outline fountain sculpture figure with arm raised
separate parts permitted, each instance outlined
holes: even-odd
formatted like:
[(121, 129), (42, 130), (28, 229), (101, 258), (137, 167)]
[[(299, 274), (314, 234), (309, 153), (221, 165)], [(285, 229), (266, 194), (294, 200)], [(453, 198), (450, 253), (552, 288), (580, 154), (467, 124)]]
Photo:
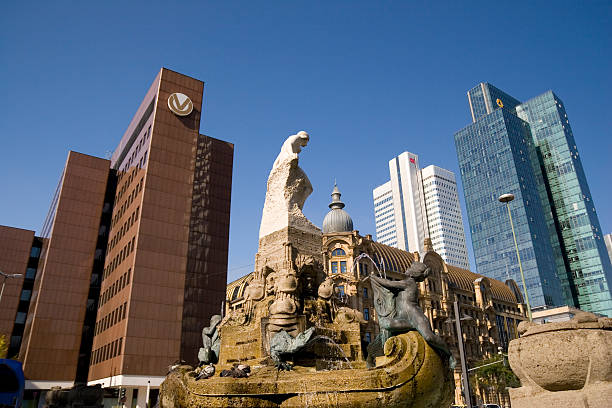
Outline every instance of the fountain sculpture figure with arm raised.
[(415, 261), (406, 272), (406, 279), (394, 281), (373, 275), (369, 276), (374, 294), (375, 307), (379, 321), (381, 331), (374, 341), (368, 347), (368, 366), (372, 368), (375, 364), (375, 358), (383, 354), (383, 346), (387, 339), (393, 335), (415, 330), (419, 332), (428, 344), (446, 356), (451, 356), (449, 349), (442, 339), (433, 332), (428, 320), (418, 305), (418, 287), (417, 282), (423, 281), (430, 274), (430, 268), (423, 263)]

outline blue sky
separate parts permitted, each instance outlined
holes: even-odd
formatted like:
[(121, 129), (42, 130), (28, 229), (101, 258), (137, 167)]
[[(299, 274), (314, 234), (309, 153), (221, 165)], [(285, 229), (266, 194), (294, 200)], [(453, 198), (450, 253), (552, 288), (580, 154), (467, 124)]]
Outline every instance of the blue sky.
[(55, 2), (11, 2), (4, 5), (0, 18), (0, 88), (1, 187), (0, 224), (40, 230), (69, 149), (101, 157), (114, 149), (158, 70), (163, 66), (206, 81), (201, 133), (235, 143), (235, 153), (228, 278), (232, 280), (252, 270), (268, 172), (285, 138), (301, 129), (310, 132), (311, 141), (299, 160), (315, 188), (303, 212), (318, 226), (326, 213), (335, 178), (356, 227), (363, 233), (374, 233), (371, 189), (388, 179), (388, 160), (406, 150), (419, 154), (422, 165), (435, 164), (459, 173), (452, 134), (470, 122), (466, 91), (481, 81), (489, 82), (522, 101), (551, 89), (564, 101), (604, 232), (612, 232), (612, 195), (610, 189), (612, 58), (612, 2), (438, 2), (342, 1), (108, 2)]

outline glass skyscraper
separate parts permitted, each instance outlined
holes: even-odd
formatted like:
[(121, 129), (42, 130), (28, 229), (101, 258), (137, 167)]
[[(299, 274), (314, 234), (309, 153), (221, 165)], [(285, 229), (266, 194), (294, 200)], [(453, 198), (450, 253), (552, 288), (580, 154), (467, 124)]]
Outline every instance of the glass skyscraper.
[(532, 306), (567, 304), (607, 315), (612, 315), (612, 298), (609, 287), (611, 269), (598, 221), (567, 116), (560, 100), (551, 91), (523, 103), (489, 84), (482, 83), (467, 92), (473, 123), (455, 134), (455, 139), (478, 273), (502, 280), (509, 277), (521, 283), (520, 274), (506, 207), (497, 201), (500, 194), (511, 193), (516, 197), (510, 204), (528, 291)]
[(563, 103), (551, 90), (517, 106), (517, 115), (531, 124), (531, 133), (537, 148), (539, 162), (545, 178), (545, 197), (550, 202), (553, 216), (548, 218), (549, 228), (557, 231), (558, 240), (569, 274), (560, 275), (567, 303), (573, 303), (584, 310), (612, 315), (612, 298), (609, 285), (612, 281), (612, 270), (600, 226), (576, 144)]

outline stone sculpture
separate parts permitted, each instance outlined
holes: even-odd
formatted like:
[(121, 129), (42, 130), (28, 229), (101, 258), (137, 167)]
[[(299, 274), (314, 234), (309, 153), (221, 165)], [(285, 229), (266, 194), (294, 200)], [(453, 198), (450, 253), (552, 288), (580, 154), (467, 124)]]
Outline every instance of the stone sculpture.
[(302, 213), (304, 202), (313, 190), (311, 183), (303, 170), (299, 167), (298, 162), (301, 148), (306, 146), (310, 136), (305, 132), (301, 131), (296, 135), (292, 135), (285, 141), (269, 175), (266, 194), (259, 235), (259, 239), (289, 226), (309, 232), (321, 233), (319, 229), (310, 222)]
[(289, 335), (285, 330), (281, 331), (274, 335), (270, 341), (270, 356), (279, 370), (291, 370), (292, 366), (286, 362), (287, 358), (288, 358), (302, 349), (308, 342), (314, 333), (315, 329), (316, 328), (312, 327), (301, 333), (294, 338)]
[(600, 407), (609, 406), (612, 401), (612, 318), (599, 317), (591, 313), (581, 312), (569, 321), (541, 324), (521, 322), (517, 328), (521, 337), (510, 342), (508, 351), (509, 363), (521, 382), (521, 388), (509, 388), (512, 408), (543, 407)]
[(284, 160), (291, 160), (298, 157), (298, 154), (301, 152), (301, 148), (306, 146), (309, 140), (309, 136), (307, 132), (301, 131), (294, 135), (290, 136), (283, 144), (280, 152), (275, 161), (273, 165), (273, 170), (279, 166)]
[(210, 320), (210, 323), (208, 327), (203, 328), (202, 332), (203, 346), (198, 353), (198, 358), (201, 364), (207, 364), (216, 363), (218, 359), (221, 341), (219, 335), (218, 326), (222, 319), (221, 315), (213, 315)]
[[(368, 369), (364, 360), (362, 314), (341, 303), (334, 284), (334, 278), (329, 278), (323, 266), (322, 232), (302, 214), (303, 204), (313, 189), (304, 171), (298, 166), (299, 154), (310, 139), (305, 132), (300, 132), (285, 141), (269, 175), (254, 271), (246, 289), (242, 308), (230, 310), (220, 324), (217, 317), (203, 332), (202, 360), (217, 362), (195, 370), (191, 367), (180, 365), (168, 375), (160, 390), (160, 404), (163, 408), (247, 406), (252, 407), (347, 407), (364, 406), (384, 408), (400, 407), (425, 408), (449, 407), (452, 396), (452, 378), (445, 361), (416, 331), (398, 334), (389, 327), (386, 343), (380, 347), (382, 356), (376, 359), (376, 367)], [(380, 294), (389, 293), (393, 311), (403, 296), (381, 286)], [(221, 373), (202, 381), (196, 379), (206, 377), (213, 368)], [(395, 313), (388, 321), (398, 323), (404, 315)]]
[(390, 336), (416, 329), (432, 347), (447, 356), (451, 356), (449, 349), (442, 339), (433, 332), (427, 319), (418, 305), (418, 287), (417, 282), (423, 281), (430, 274), (430, 267), (416, 260), (405, 273), (407, 278), (399, 281), (394, 281), (371, 275), (372, 287), (374, 294), (375, 308), (379, 319), (380, 333), (368, 348), (368, 366), (373, 366), (376, 356), (382, 355), (382, 347)]

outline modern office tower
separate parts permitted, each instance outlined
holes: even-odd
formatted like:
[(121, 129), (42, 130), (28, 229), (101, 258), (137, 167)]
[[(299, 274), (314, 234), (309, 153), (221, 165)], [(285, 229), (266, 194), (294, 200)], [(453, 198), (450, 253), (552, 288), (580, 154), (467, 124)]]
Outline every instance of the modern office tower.
[(378, 242), (412, 252), (423, 252), (423, 245), (425, 237), (431, 237), (434, 249), (447, 263), (467, 269), (469, 265), (459, 202), (454, 174), (447, 170), (431, 165), (421, 170), (419, 166), (419, 160), (417, 155), (409, 152), (405, 152), (389, 161), (390, 181), (373, 189), (376, 236)]
[[(128, 407), (133, 398), (138, 406), (145, 407), (148, 388), (156, 389), (166, 375), (168, 366), (180, 359), (196, 365), (202, 330), (213, 314), (221, 313), (226, 284), (233, 155), (233, 145), (199, 133), (204, 83), (166, 69), (160, 70), (109, 161), (71, 151), (42, 231), (43, 247), (20, 351), (29, 389), (48, 389), (52, 386), (70, 386), (77, 382), (127, 388)], [(25, 263), (32, 244), (33, 232), (28, 233), (29, 245), (21, 263)]]
[(611, 315), (612, 309), (609, 283), (611, 264), (604, 259), (605, 249), (599, 224), (566, 114), (560, 99), (550, 91), (523, 104), (489, 84), (481, 83), (467, 93), (474, 122), (454, 135), (460, 167), (478, 272), (498, 279), (508, 275), (520, 283), (519, 269), (506, 207), (497, 201), (500, 194), (513, 193), (516, 199), (509, 203), (512, 214), (530, 299), (533, 306), (568, 304), (585, 310)]
[(29, 305), (41, 247), (41, 242), (39, 238), (34, 236), (34, 231), (27, 230), (5, 226), (0, 226), (0, 271), (11, 277), (0, 275), (0, 336), (4, 336), (8, 344), (7, 357), (12, 358), (16, 356), (20, 346)]
[(562, 291), (555, 266), (555, 257), (545, 219), (549, 206), (544, 207), (539, 198), (538, 188), (542, 183), (542, 176), (538, 166), (531, 166), (536, 159), (536, 151), (529, 132), (529, 125), (514, 114), (513, 110), (518, 101), (488, 84), (481, 84), (467, 93), (474, 122), (455, 134), (455, 140), (469, 221), (477, 272), (501, 280), (512, 278), (522, 286), (514, 242), (506, 206), (498, 201), (499, 196), (506, 193), (514, 194), (515, 198), (510, 205), (530, 302), (532, 306), (549, 305), (559, 305), (563, 303)]
[(77, 381), (86, 382), (96, 306), (95, 282), (101, 277), (94, 270), (101, 265), (104, 248), (99, 241), (101, 229), (101, 215), (105, 209), (105, 198), (109, 176), (109, 161), (75, 152), (70, 152), (41, 234), (43, 241), (43, 246), (22, 341), (19, 358), (23, 363), (24, 372), (29, 383), (28, 388), (48, 389), (54, 386), (70, 387)]
[(443, 258), (446, 263), (465, 269), (469, 269), (469, 260), (466, 246), (464, 229), (455, 176), (453, 172), (434, 165), (430, 165), (421, 170), (424, 193), (427, 223), (434, 250)]
[(565, 108), (560, 98), (550, 90), (525, 102), (516, 108), (516, 115), (530, 124), (531, 134), (537, 149), (539, 163), (544, 176), (544, 187), (541, 191), (542, 201), (547, 200), (551, 203), (552, 217), (547, 217), (550, 230), (557, 233), (564, 260), (568, 265), (569, 274), (559, 274), (567, 303), (577, 305), (580, 309), (612, 316), (612, 267), (606, 248), (597, 214)]
[(179, 359), (196, 365), (198, 349), (201, 345), (201, 331), (212, 315), (220, 313), (225, 294), (227, 267), (233, 145), (199, 133), (204, 83), (166, 69), (162, 69), (150, 88), (111, 159), (111, 168), (117, 171), (118, 178), (96, 324), (88, 382), (131, 388), (141, 387), (138, 399), (144, 401), (147, 382), (158, 387), (167, 372), (167, 367)]
[[(405, 152), (389, 161), (390, 181), (376, 188), (373, 192), (375, 209), (376, 231), (376, 237), (379, 242), (411, 252), (420, 252), (423, 248), (423, 240), (425, 236), (422, 188), (417, 155)], [(393, 221), (387, 218), (386, 212), (393, 209)], [(393, 204), (381, 212), (380, 209), (385, 206), (388, 199)]]

